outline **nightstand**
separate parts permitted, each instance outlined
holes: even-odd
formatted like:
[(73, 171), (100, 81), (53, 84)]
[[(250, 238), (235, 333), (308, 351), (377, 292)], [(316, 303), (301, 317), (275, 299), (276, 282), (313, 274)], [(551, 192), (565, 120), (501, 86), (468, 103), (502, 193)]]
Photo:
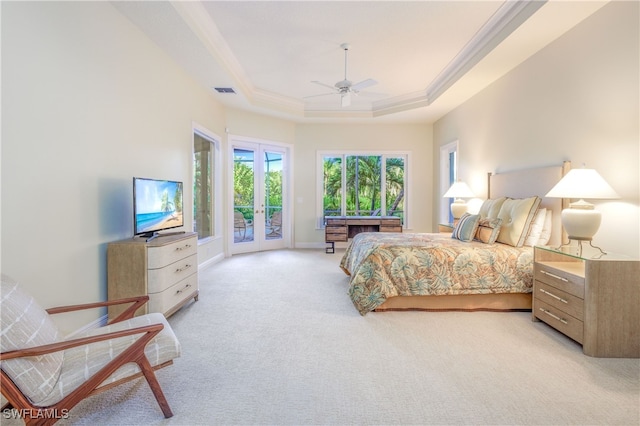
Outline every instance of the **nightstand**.
[(438, 225), (438, 232), (441, 233), (451, 233), (453, 232), (454, 224), (452, 223), (444, 223)]
[(541, 320), (582, 345), (585, 355), (598, 357), (640, 358), (640, 261), (623, 256), (609, 253), (604, 255), (588, 246), (579, 256), (577, 247), (565, 246), (560, 248), (542, 247), (534, 247), (534, 276), (532, 314), (533, 320)]

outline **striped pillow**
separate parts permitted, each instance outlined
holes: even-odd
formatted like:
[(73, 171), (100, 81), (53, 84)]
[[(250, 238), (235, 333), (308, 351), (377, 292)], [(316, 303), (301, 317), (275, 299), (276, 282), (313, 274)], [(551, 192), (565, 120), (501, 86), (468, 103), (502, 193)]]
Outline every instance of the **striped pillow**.
[(494, 219), (484, 218), (480, 219), (475, 237), (475, 240), (477, 240), (487, 244), (491, 244), (495, 243), (499, 233), (502, 221), (502, 220), (498, 218)]
[(452, 233), (452, 238), (467, 242), (471, 241), (474, 237), (476, 233), (480, 219), (480, 215), (472, 215), (466, 212), (459, 220), (455, 226)]

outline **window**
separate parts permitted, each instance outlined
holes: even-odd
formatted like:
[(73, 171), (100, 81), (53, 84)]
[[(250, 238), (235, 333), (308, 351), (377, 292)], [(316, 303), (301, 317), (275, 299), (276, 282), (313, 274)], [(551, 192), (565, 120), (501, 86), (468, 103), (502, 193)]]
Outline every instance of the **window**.
[(194, 197), (193, 208), (193, 229), (198, 235), (198, 239), (202, 239), (214, 236), (215, 232), (215, 211), (213, 207), (215, 200), (215, 190), (214, 190), (216, 155), (216, 141), (203, 133), (194, 130), (194, 167), (193, 190)]
[(406, 171), (408, 159), (408, 153), (318, 153), (321, 174), (320, 178), (322, 199), (319, 203), (319, 223), (323, 223), (324, 216), (397, 216), (402, 218), (405, 224), (406, 200)]
[[(458, 156), (458, 140), (455, 141), (442, 146), (440, 150), (440, 168), (441, 194), (444, 194), (453, 183), (457, 180)], [(442, 223), (453, 223), (453, 218), (450, 207), (450, 206), (454, 199), (448, 198), (443, 200), (440, 214)]]

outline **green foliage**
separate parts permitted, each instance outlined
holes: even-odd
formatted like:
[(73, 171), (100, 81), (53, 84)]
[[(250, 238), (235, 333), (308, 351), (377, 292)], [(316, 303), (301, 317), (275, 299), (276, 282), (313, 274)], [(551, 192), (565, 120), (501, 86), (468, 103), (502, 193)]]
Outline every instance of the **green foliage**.
[[(344, 191), (346, 199), (346, 215), (372, 215), (391, 214), (402, 215), (402, 203), (404, 195), (404, 158), (386, 158), (385, 170), (386, 174), (385, 190), (386, 202), (385, 209), (382, 208), (382, 156), (346, 156), (346, 190)], [(324, 183), (323, 206), (325, 215), (339, 215), (341, 207), (342, 185), (342, 157), (326, 157), (323, 164), (324, 172)]]

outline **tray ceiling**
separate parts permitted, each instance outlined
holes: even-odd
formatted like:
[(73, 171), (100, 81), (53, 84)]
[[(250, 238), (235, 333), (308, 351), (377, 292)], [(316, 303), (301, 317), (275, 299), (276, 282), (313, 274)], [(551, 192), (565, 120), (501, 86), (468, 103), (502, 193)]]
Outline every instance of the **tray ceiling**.
[[(297, 121), (366, 121), (433, 122), (481, 90), (603, 6), (606, 1), (350, 1), (214, 1), (164, 2), (114, 1), (112, 5), (127, 17), (224, 105)], [(371, 78), (378, 83), (351, 97), (351, 105), (342, 108), (338, 94), (320, 96), (332, 91), (311, 81), (319, 81), (330, 86), (345, 78), (345, 56), (341, 46), (349, 42), (347, 78), (354, 83)], [(215, 88), (232, 88), (235, 93), (218, 93)]]

